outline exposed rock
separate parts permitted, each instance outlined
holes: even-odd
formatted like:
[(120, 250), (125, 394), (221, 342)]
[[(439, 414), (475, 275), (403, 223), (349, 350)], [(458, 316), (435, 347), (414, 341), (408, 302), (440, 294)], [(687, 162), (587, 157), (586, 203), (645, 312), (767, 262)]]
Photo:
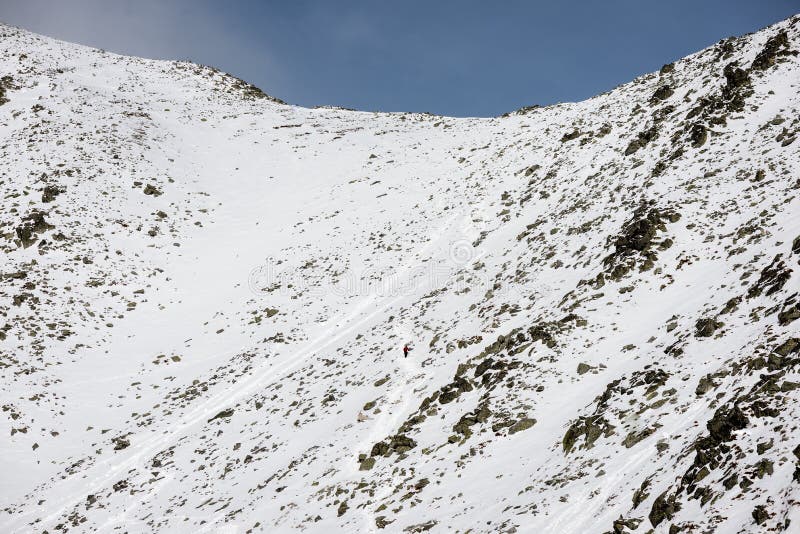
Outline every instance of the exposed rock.
[(376, 461), (375, 456), (371, 456), (366, 458), (360, 463), (359, 470), (364, 471), (372, 469)]
[(521, 431), (526, 430), (530, 428), (536, 424), (536, 419), (528, 418), (524, 418), (514, 423), (511, 427), (510, 426), (508, 432), (510, 436), (511, 435)]
[(729, 63), (724, 69), (723, 74), (726, 80), (726, 88), (730, 91), (746, 86), (749, 82), (749, 76), (746, 71), (736, 66), (736, 63)]
[(378, 529), (382, 529), (394, 522), (394, 520), (390, 521), (386, 521), (386, 516), (377, 516), (375, 519), (375, 524)]
[(10, 101), (7, 95), (7, 91), (12, 89), (16, 89), (14, 84), (13, 79), (10, 75), (4, 75), (0, 80), (0, 106)]
[(582, 416), (569, 427), (562, 441), (562, 447), (565, 453), (572, 451), (579, 438), (583, 437), (584, 441), (581, 448), (592, 449), (596, 440), (603, 435), (610, 436), (613, 432), (613, 428), (604, 417), (597, 415), (592, 416)]
[(387, 455), (390, 451), (390, 447), (387, 443), (383, 442), (379, 442), (374, 444), (371, 450), (371, 456), (375, 457), (376, 456), (383, 456)]
[(698, 148), (702, 147), (705, 143), (707, 139), (707, 129), (703, 124), (699, 123), (695, 123), (692, 127), (690, 135), (690, 139), (691, 143), (694, 148)]
[(130, 446), (130, 441), (125, 437), (117, 437), (112, 439), (112, 443), (114, 444), (114, 451), (122, 450)]
[(660, 68), (659, 73), (662, 75), (667, 74), (673, 72), (675, 67), (673, 63), (669, 63), (664, 65)]
[(634, 212), (632, 217), (623, 226), (621, 234), (609, 238), (614, 247), (614, 251), (603, 260), (607, 272), (613, 280), (618, 280), (624, 276), (633, 268), (638, 265), (643, 272), (652, 268), (657, 258), (655, 249), (657, 233), (666, 231), (666, 222), (675, 222), (680, 219), (680, 215), (672, 209), (651, 207), (651, 203), (643, 203)]
[(706, 376), (701, 378), (696, 388), (695, 393), (698, 397), (703, 395), (715, 387), (717, 386), (713, 381), (709, 374)]
[(754, 69), (763, 71), (776, 64), (779, 57), (789, 55), (797, 55), (789, 50), (789, 41), (787, 32), (784, 30), (769, 38), (762, 49), (757, 55), (754, 60), (751, 67)]
[(790, 338), (785, 341), (775, 348), (774, 352), (783, 357), (787, 356), (793, 352), (797, 352), (800, 347), (800, 338)]
[(787, 267), (782, 259), (781, 254), (777, 254), (768, 266), (763, 269), (758, 280), (748, 289), (747, 298), (753, 298), (762, 295), (769, 296), (781, 290), (791, 276), (791, 269)]
[(45, 220), (44, 213), (37, 211), (33, 211), (22, 220), (22, 224), (16, 228), (16, 234), (25, 249), (35, 243), (38, 235), (47, 231), (55, 227)]
[(719, 322), (712, 318), (702, 318), (697, 321), (695, 325), (695, 337), (710, 337), (720, 328), (725, 325), (723, 323)]
[(768, 521), (772, 516), (765, 505), (759, 505), (754, 508), (752, 512), (752, 516), (756, 524), (762, 525)]
[(648, 144), (658, 136), (658, 132), (657, 127), (653, 126), (643, 131), (638, 133), (636, 138), (631, 141), (624, 152), (625, 156), (631, 155)]
[(656, 431), (656, 428), (646, 428), (646, 429), (635, 431), (630, 432), (625, 438), (621, 444), (626, 448), (630, 448), (651, 435)]
[(156, 187), (151, 184), (147, 184), (143, 190), (144, 195), (155, 196), (160, 196), (162, 193), (162, 191)]
[(347, 501), (345, 500), (340, 503), (337, 509), (337, 516), (340, 517), (344, 515), (347, 511), (349, 507), (348, 506)]
[(670, 86), (665, 84), (659, 87), (654, 93), (651, 98), (651, 102), (656, 102), (665, 100), (674, 94), (674, 90)]
[(575, 139), (581, 135), (581, 133), (576, 129), (569, 133), (566, 133), (562, 136), (561, 141), (562, 143)]
[(676, 502), (674, 495), (669, 495), (666, 491), (656, 498), (649, 513), (648, 518), (653, 527), (656, 527), (666, 519), (671, 519), (677, 511), (679, 511), (681, 507), (679, 502)]
[(800, 303), (787, 305), (778, 315), (778, 322), (781, 326), (785, 326), (796, 320), (800, 317)]
[(403, 528), (403, 532), (414, 533), (419, 533), (428, 531), (438, 524), (438, 521), (434, 520), (429, 521), (409, 526), (404, 529)]
[(223, 410), (208, 420), (208, 422), (211, 422), (218, 419), (226, 419), (231, 417), (234, 413), (234, 408), (230, 408)]
[(41, 201), (44, 203), (48, 203), (54, 201), (56, 197), (60, 194), (64, 192), (64, 189), (60, 187), (52, 185), (48, 185), (43, 188)]
[(612, 530), (613, 534), (624, 534), (626, 528), (630, 530), (637, 530), (641, 520), (633, 518), (626, 519), (621, 516), (613, 522)]

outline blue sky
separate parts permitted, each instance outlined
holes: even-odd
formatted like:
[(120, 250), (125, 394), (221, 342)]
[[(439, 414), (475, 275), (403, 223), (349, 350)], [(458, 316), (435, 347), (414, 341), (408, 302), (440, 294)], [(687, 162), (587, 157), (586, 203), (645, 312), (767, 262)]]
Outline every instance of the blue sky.
[(43, 34), (120, 53), (166, 59), (189, 59), (230, 72), (289, 102), (305, 106), (336, 105), (366, 110), (421, 111), (458, 116), (493, 116), (528, 105), (581, 100), (607, 90), (729, 36), (751, 32), (800, 12), (800, 0), (544, 1), (489, 0), (367, 1), (333, 0), (240, 1), (182, 0), (0, 0), (0, 20)]

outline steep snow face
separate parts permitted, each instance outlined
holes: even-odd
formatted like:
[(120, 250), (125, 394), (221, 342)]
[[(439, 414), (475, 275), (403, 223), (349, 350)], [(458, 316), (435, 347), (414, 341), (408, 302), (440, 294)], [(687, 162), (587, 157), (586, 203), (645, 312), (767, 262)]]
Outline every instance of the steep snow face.
[(800, 20), (796, 17), (752, 35), (730, 39), (586, 102), (523, 110), (496, 119), (457, 119), (417, 114), (385, 114), (291, 107), (224, 73), (198, 65), (122, 57), (1, 27), (0, 171), (0, 346), (2, 425), (0, 495), (2, 532), (280, 532), (284, 531), (659, 532), (764, 532), (797, 529), (800, 470), (800, 198), (800, 57)]

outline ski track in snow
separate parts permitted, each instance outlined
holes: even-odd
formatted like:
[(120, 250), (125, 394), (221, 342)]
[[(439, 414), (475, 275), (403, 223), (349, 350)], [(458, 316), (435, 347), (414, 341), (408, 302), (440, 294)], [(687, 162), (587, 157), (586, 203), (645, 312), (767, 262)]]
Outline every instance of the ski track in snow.
[[(138, 443), (125, 460), (120, 461), (115, 457), (98, 462), (92, 471), (101, 471), (103, 475), (95, 475), (83, 491), (93, 493), (119, 479), (122, 473), (142, 466), (144, 461), (175, 443), (192, 429), (202, 424), (225, 407), (232, 406), (301, 367), (311, 357), (349, 337), (360, 328), (408, 297), (391, 295), (382, 299), (375, 295), (371, 295), (355, 305), (351, 312), (341, 318), (334, 317), (329, 322), (334, 324), (304, 348), (294, 353), (282, 363), (277, 365), (263, 365), (263, 369), (212, 396), (181, 417), (179, 424), (173, 425), (173, 430)], [(452, 215), (441, 228), (434, 232), (433, 238), (416, 253), (415, 258), (424, 257), (431, 248), (435, 248), (458, 215)], [(43, 521), (48, 524), (81, 501), (77, 499), (67, 499), (55, 504), (50, 502), (50, 511)], [(399, 277), (413, 272), (420, 264), (408, 264), (403, 266), (392, 276)], [(409, 401), (407, 394), (401, 409), (393, 410), (392, 423), (401, 416)], [(15, 519), (23, 520), (37, 511), (32, 508)], [(364, 315), (362, 311), (376, 304), (376, 310)]]

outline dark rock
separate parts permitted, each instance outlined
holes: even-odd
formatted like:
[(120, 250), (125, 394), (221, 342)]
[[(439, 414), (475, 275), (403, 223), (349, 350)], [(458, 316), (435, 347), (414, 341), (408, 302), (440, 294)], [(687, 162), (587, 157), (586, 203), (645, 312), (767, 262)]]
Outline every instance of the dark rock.
[(767, 40), (762, 50), (758, 53), (751, 66), (753, 69), (762, 71), (767, 69), (775, 64), (779, 56), (793, 54), (789, 50), (789, 41), (787, 32), (783, 30)]
[(16, 228), (16, 234), (25, 249), (36, 242), (37, 235), (55, 227), (45, 220), (44, 213), (37, 211), (33, 211), (22, 220), (22, 224)]
[(638, 489), (633, 492), (632, 500), (633, 508), (636, 508), (649, 497), (649, 492), (647, 491), (650, 485), (649, 479), (645, 479), (642, 483)]
[(458, 422), (453, 427), (453, 431), (468, 437), (472, 434), (470, 427), (478, 423), (478, 420), (476, 416), (471, 414), (467, 414), (462, 416)]
[(762, 525), (768, 520), (772, 517), (772, 516), (764, 505), (759, 505), (754, 508), (752, 512), (752, 516), (756, 524)]
[(459, 392), (456, 390), (448, 390), (441, 393), (439, 397), (439, 402), (442, 404), (446, 404), (451, 402), (459, 396)]
[(278, 98), (267, 94), (256, 86), (232, 75), (226, 75), (229, 79), (233, 80), (232, 89), (241, 93), (241, 94), (244, 99), (255, 100), (263, 99), (280, 104), (285, 104), (285, 102)]
[(13, 82), (13, 78), (9, 75), (4, 75), (0, 80), (0, 106), (10, 101), (7, 97), (7, 91), (11, 89), (16, 89)]
[(657, 233), (666, 230), (666, 222), (675, 222), (680, 219), (680, 215), (672, 209), (653, 207), (654, 202), (643, 202), (634, 212), (631, 218), (623, 226), (621, 233), (616, 236), (611, 236), (608, 240), (614, 247), (614, 251), (602, 260), (608, 275), (614, 280), (619, 280), (639, 264), (641, 272), (653, 267), (657, 257), (655, 250)]
[(389, 446), (394, 452), (398, 453), (402, 453), (412, 449), (416, 447), (417, 445), (416, 441), (411, 438), (401, 434), (391, 437)]
[(709, 337), (713, 335), (715, 331), (724, 326), (724, 324), (715, 320), (712, 318), (702, 318), (697, 321), (695, 325), (695, 337)]
[(541, 340), (548, 348), (553, 348), (557, 345), (552, 331), (554, 328), (547, 324), (538, 324), (528, 329), (528, 333), (530, 337), (530, 341), (534, 343)]
[(569, 133), (566, 133), (562, 136), (561, 141), (563, 143), (575, 139), (581, 135), (581, 133), (576, 129)]
[(379, 442), (374, 444), (371, 450), (370, 455), (374, 457), (387, 455), (390, 451), (390, 446), (384, 442)]
[(379, 387), (386, 383), (390, 378), (390, 375), (387, 374), (387, 375), (380, 379), (376, 381), (372, 384), (376, 387)]
[(451, 384), (451, 387), (455, 387), (460, 393), (468, 392), (473, 390), (473, 387), (470, 381), (460, 376), (456, 376)]
[(609, 435), (613, 432), (613, 428), (604, 417), (597, 415), (595, 416), (582, 416), (569, 427), (562, 441), (562, 447), (565, 453), (569, 453), (573, 449), (579, 438), (584, 437), (583, 448), (587, 449), (592, 448), (596, 440), (603, 435)]
[(773, 259), (771, 263), (763, 269), (758, 280), (748, 289), (747, 298), (753, 298), (763, 294), (767, 296), (771, 295), (782, 289), (786, 282), (790, 279), (792, 270), (788, 268), (782, 260), (781, 254), (777, 254)]
[(738, 476), (735, 472), (731, 475), (723, 480), (723, 487), (727, 490), (729, 490), (736, 486), (738, 482)]
[(477, 365), (474, 372), (474, 376), (477, 378), (484, 374), (488, 369), (490, 369), (494, 361), (491, 357), (485, 359)]
[(774, 352), (783, 357), (787, 356), (793, 352), (797, 352), (800, 347), (800, 338), (790, 338), (774, 349)]
[(60, 194), (65, 190), (57, 186), (52, 185), (48, 185), (43, 188), (41, 201), (44, 203), (48, 203), (54, 201), (56, 197)]
[(374, 465), (376, 460), (375, 457), (371, 456), (366, 458), (360, 463), (359, 470), (364, 471), (372, 469)]
[(732, 298), (728, 300), (723, 308), (720, 312), (720, 314), (729, 314), (737, 309), (742, 300), (742, 296), (738, 296)]
[(756, 463), (755, 468), (755, 476), (760, 479), (764, 478), (766, 476), (770, 476), (774, 474), (774, 467), (773, 462), (767, 459), (763, 459)]
[(638, 431), (633, 431), (628, 434), (622, 443), (626, 448), (630, 448), (651, 435), (656, 431), (656, 428), (648, 428)]
[(346, 513), (348, 509), (347, 501), (342, 501), (339, 506), (337, 510), (337, 516), (340, 517)]
[(635, 251), (641, 252), (647, 250), (651, 245), (659, 227), (662, 223), (660, 214), (658, 210), (652, 209), (644, 215), (630, 221), (623, 229), (623, 234), (618, 237), (615, 243), (616, 253), (629, 253)]
[(514, 423), (509, 429), (507, 434), (511, 435), (521, 431), (526, 430), (530, 428), (536, 424), (536, 419), (528, 418), (524, 418)]
[(662, 101), (668, 98), (674, 94), (674, 90), (668, 85), (662, 85), (655, 91), (651, 98), (651, 102), (658, 101)]
[(624, 153), (625, 156), (631, 155), (648, 144), (657, 137), (658, 133), (656, 126), (651, 126), (650, 128), (639, 133), (638, 133), (636, 138), (630, 142)]
[(707, 139), (707, 130), (705, 126), (699, 123), (695, 123), (692, 127), (690, 135), (690, 140), (694, 148), (699, 148), (704, 145)]
[(725, 442), (733, 439), (733, 432), (746, 428), (750, 421), (738, 406), (733, 406), (732, 408), (722, 407), (717, 410), (712, 418), (708, 421), (707, 426), (711, 437), (717, 442)]
[(723, 74), (726, 80), (726, 88), (731, 91), (749, 84), (749, 76), (746, 71), (736, 66), (735, 62), (726, 65), (723, 71)]
[(234, 414), (234, 408), (230, 408), (222, 411), (217, 414), (213, 417), (209, 419), (208, 418), (208, 422), (215, 421), (213, 420), (229, 418)]
[(151, 184), (147, 184), (142, 192), (146, 195), (153, 196), (160, 196), (162, 193), (162, 191), (156, 187)]
[(434, 520), (429, 521), (409, 526), (404, 529), (403, 528), (403, 532), (413, 533), (417, 533), (424, 532), (428, 531), (438, 524), (438, 521)]
[(377, 516), (375, 519), (375, 524), (378, 529), (382, 529), (394, 522), (394, 520), (390, 521), (386, 520), (385, 516)]
[(680, 503), (675, 501), (674, 495), (667, 496), (667, 492), (664, 492), (655, 499), (648, 517), (653, 527), (657, 527), (662, 522), (666, 519), (671, 519), (676, 512), (680, 510)]
[(778, 315), (778, 321), (781, 326), (785, 326), (796, 320), (800, 317), (800, 304), (795, 304), (785, 307)]
[(639, 519), (626, 519), (621, 516), (616, 520), (612, 524), (613, 534), (624, 534), (626, 528), (632, 530), (637, 530), (641, 520)]
[(717, 386), (716, 385), (708, 374), (707, 376), (701, 378), (696, 388), (695, 393), (697, 396), (701, 396)]

